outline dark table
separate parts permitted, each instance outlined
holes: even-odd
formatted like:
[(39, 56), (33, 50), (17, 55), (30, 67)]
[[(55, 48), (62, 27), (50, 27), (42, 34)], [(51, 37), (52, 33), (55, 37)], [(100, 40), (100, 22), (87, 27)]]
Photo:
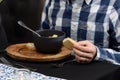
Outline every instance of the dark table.
[(111, 64), (111, 63), (106, 62), (94, 61), (92, 63), (88, 64), (82, 64), (75, 62), (71, 62), (64, 65), (63, 67), (59, 68), (54, 67), (50, 64), (55, 63), (60, 63), (68, 60), (73, 58), (74, 57), (70, 57), (60, 61), (50, 62), (32, 62), (17, 60), (13, 59), (8, 56), (7, 56), (5, 52), (2, 52), (0, 55), (4, 56), (5, 58), (14, 64), (17, 63), (24, 65), (28, 67), (36, 68), (37, 69), (36, 73), (37, 72), (41, 73), (45, 75), (57, 77), (64, 78), (70, 80), (120, 80), (120, 66)]

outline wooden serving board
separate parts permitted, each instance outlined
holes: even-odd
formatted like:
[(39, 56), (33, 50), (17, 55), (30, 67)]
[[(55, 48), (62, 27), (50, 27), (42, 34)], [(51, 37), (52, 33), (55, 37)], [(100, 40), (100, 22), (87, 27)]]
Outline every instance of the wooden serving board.
[(60, 52), (52, 54), (42, 53), (38, 52), (34, 50), (29, 50), (24, 46), (28, 43), (18, 43), (20, 44), (15, 44), (11, 45), (6, 48), (7, 54), (11, 57), (15, 59), (23, 60), (30, 61), (43, 61), (41, 62), (48, 61), (55, 61), (63, 59), (69, 56), (70, 56), (70, 52), (72, 52), (70, 50), (64, 47), (62, 47)]

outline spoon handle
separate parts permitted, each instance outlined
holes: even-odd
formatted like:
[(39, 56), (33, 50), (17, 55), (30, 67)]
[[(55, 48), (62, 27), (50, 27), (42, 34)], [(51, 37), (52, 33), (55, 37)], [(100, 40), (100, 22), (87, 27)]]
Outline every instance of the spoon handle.
[(38, 33), (27, 27), (22, 21), (18, 21), (18, 24), (21, 26), (34, 33), (40, 37), (41, 37)]

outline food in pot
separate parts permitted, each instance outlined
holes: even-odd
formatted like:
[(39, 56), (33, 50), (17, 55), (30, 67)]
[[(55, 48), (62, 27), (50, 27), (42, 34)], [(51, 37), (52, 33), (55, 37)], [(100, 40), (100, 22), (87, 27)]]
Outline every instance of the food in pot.
[(51, 38), (55, 38), (59, 36), (55, 34), (54, 34), (51, 36), (48, 37)]

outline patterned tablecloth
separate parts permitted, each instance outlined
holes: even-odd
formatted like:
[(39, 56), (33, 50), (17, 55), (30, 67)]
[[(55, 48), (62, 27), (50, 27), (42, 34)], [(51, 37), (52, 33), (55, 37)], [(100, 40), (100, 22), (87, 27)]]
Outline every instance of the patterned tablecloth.
[[(12, 67), (4, 64), (0, 64), (0, 80), (15, 80), (14, 77), (15, 76), (14, 72), (17, 68), (18, 70), (19, 68)], [(65, 79), (59, 78), (45, 75), (40, 73), (34, 72), (31, 71), (31, 80), (67, 80)]]

